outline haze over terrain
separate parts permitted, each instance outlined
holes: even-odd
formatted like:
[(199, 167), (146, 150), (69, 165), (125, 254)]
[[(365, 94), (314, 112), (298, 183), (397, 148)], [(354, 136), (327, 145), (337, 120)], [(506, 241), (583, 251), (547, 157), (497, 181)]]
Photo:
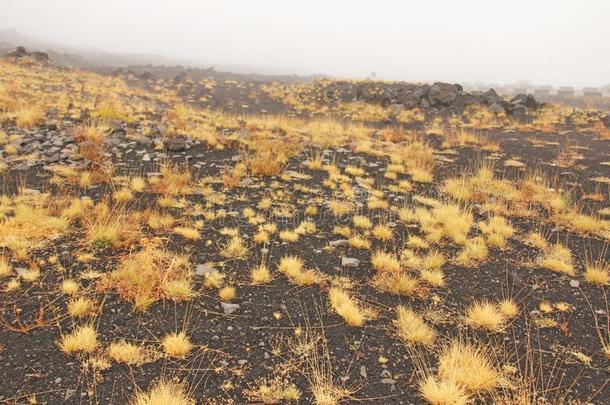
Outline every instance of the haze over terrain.
[(485, 82), (508, 83), (524, 80), (539, 84), (583, 86), (600, 86), (609, 83), (610, 59), (610, 25), (606, 23), (610, 10), (610, 1), (591, 0), (584, 3), (566, 0), (514, 1), (501, 7), (481, 0), (406, 2), (383, 0), (375, 1), (267, 0), (201, 1), (119, 0), (97, 1), (70, 0), (44, 1), (25, 0), (15, 1), (1, 0), (0, 30), (12, 29), (48, 42), (89, 49), (93, 47), (107, 52), (133, 54), (153, 54), (204, 65), (238, 65), (262, 73), (306, 74), (319, 73), (345, 77), (365, 77), (375, 71), (379, 78), (415, 81)]

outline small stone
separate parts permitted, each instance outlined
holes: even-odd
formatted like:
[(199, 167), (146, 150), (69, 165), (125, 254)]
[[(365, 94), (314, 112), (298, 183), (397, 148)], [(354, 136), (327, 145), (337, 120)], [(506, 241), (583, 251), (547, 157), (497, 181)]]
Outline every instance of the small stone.
[(349, 257), (342, 257), (341, 262), (341, 267), (347, 267), (354, 268), (358, 267), (360, 262), (359, 261), (358, 259)]
[(345, 239), (340, 239), (332, 241), (328, 244), (333, 247), (344, 247), (348, 246), (348, 241)]
[(365, 366), (364, 365), (360, 367), (360, 376), (363, 378), (367, 378), (367, 371)]
[(570, 286), (574, 288), (578, 288), (580, 286), (580, 282), (577, 280), (570, 280), (570, 283), (569, 281)]
[(221, 306), (224, 312), (224, 313), (228, 315), (234, 313), (238, 308), (239, 310), (240, 305), (238, 304), (231, 303), (221, 302)]
[(204, 276), (209, 273), (213, 270), (213, 267), (207, 264), (199, 264), (196, 266), (195, 273), (196, 275), (200, 276)]
[(381, 383), (384, 384), (394, 385), (397, 382), (393, 379), (389, 378), (385, 378), (381, 380)]

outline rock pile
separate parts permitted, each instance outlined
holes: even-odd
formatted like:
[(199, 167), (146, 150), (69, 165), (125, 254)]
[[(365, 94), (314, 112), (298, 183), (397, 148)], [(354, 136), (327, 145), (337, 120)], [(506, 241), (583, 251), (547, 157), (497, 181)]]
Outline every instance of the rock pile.
[(29, 53), (27, 52), (25, 47), (19, 46), (13, 51), (8, 53), (7, 56), (13, 58), (19, 59), (27, 57), (33, 58), (36, 62), (43, 63), (49, 63), (49, 58), (48, 54), (44, 52), (36, 51)]
[(492, 113), (505, 113), (519, 119), (525, 119), (528, 112), (538, 109), (541, 105), (532, 95), (524, 94), (518, 94), (509, 101), (500, 96), (492, 89), (485, 92), (466, 92), (461, 85), (438, 82), (431, 85), (427, 84), (416, 84), (401, 82), (386, 83), (373, 81), (367, 82), (339, 81), (325, 82), (325, 98), (329, 101), (362, 101), (375, 104), (392, 105), (408, 110), (414, 108), (461, 111), (471, 105), (483, 105), (488, 107)]

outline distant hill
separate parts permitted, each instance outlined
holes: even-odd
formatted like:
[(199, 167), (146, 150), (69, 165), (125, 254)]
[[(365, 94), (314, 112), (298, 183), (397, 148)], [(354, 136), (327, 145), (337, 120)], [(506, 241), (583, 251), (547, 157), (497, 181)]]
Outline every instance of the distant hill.
[(284, 69), (269, 67), (260, 67), (244, 65), (232, 65), (211, 63), (207, 64), (191, 60), (172, 58), (154, 54), (147, 54), (129, 53), (125, 54), (108, 52), (95, 48), (87, 48), (75, 47), (39, 39), (22, 33), (14, 29), (0, 30), (0, 56), (4, 56), (18, 46), (24, 46), (29, 51), (39, 51), (46, 52), (55, 64), (63, 66), (109, 72), (117, 68), (123, 68), (138, 67), (133, 70), (142, 70), (142, 67), (171, 67), (181, 69), (185, 67), (197, 69), (202, 69), (208, 73), (212, 72), (221, 73), (246, 76), (250, 80), (264, 81), (273, 80), (284, 82), (296, 82), (305, 81), (328, 76), (320, 75), (294, 75)]

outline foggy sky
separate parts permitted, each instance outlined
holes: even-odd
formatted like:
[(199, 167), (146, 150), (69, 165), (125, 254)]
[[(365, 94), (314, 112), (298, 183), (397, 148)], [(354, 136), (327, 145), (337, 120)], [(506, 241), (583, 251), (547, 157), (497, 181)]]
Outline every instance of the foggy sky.
[(0, 29), (14, 28), (21, 32), (44, 40), (120, 53), (151, 53), (209, 63), (237, 64), (280, 67), (296, 73), (309, 72), (351, 77), (364, 77), (374, 70), (380, 78), (416, 81), (486, 82), (509, 83), (524, 79), (537, 84), (586, 86), (610, 84), (610, 0), (517, 0), (505, 1), (483, 0), (372, 0), (368, 1), (352, 0), (96, 0), (0, 0)]

